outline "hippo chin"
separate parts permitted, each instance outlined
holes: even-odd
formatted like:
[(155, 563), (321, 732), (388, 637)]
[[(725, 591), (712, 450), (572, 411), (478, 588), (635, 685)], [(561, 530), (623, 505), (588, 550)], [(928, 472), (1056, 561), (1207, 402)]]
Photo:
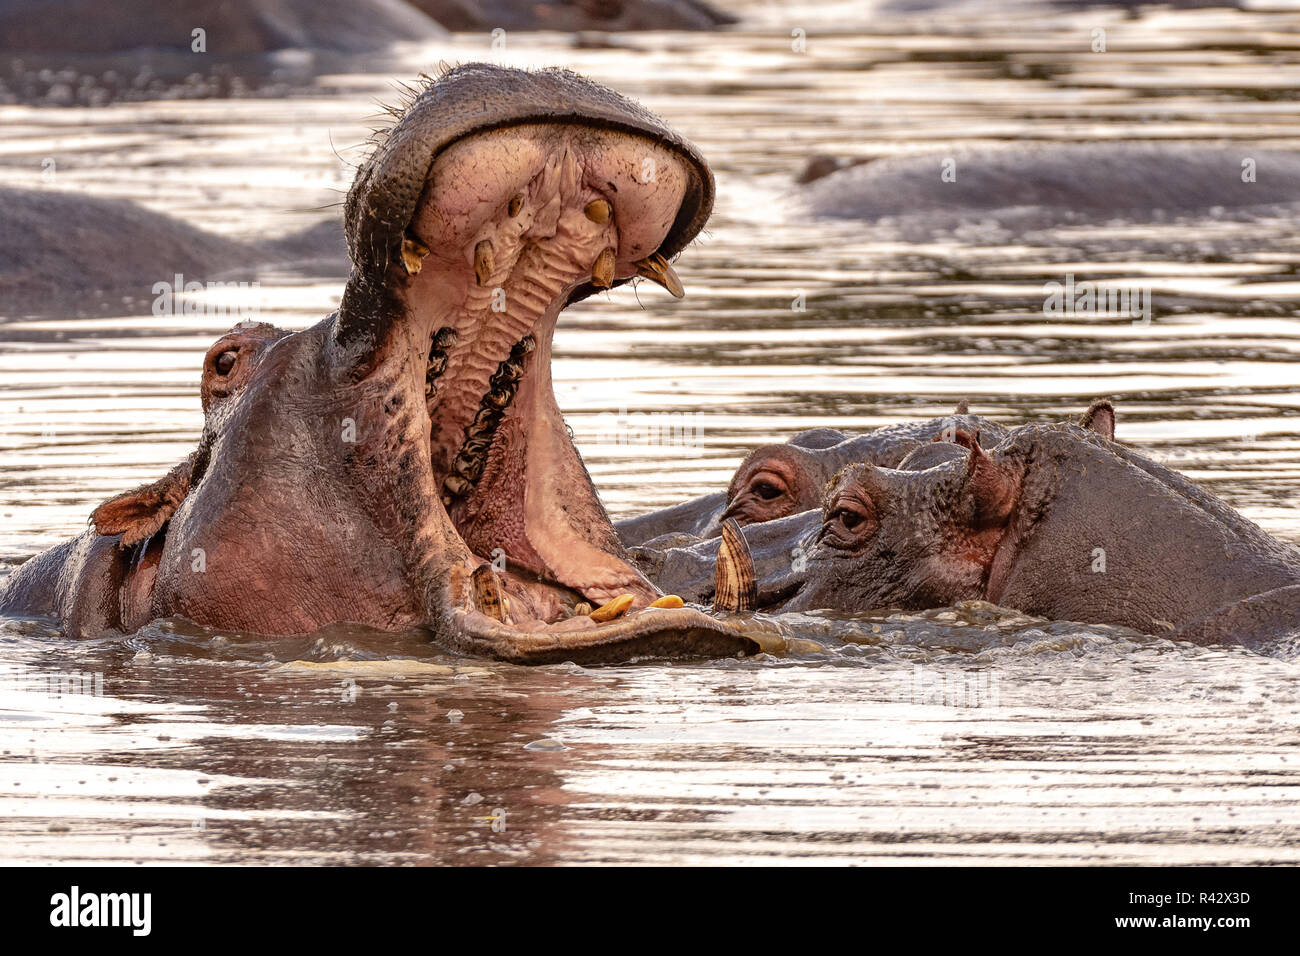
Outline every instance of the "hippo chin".
[(1199, 643), (1235, 643), (1261, 650), (1300, 630), (1300, 551), (1279, 542), (1186, 478), (1094, 432), (1072, 425), (1029, 425), (1015, 429), (988, 453), (968, 437), (939, 449), (942, 460), (925, 470), (895, 470), (865, 466), (847, 468), (828, 489), (821, 523), (799, 591), (785, 606), (785, 610), (898, 608), (915, 611), (977, 598), (1051, 619), (1123, 626)]
[(94, 512), (94, 530), (32, 559), (11, 575), (0, 598), (3, 613), (59, 616), (69, 636), (133, 630), (156, 617), (182, 616), (204, 626), (270, 635), (302, 634), (344, 621), (391, 631), (427, 626), (439, 640), (468, 652), (527, 662), (624, 660), (635, 657), (733, 655), (758, 648), (734, 625), (666, 599), (628, 561), (560, 416), (550, 379), (551, 335), (566, 304), (642, 276), (681, 292), (668, 261), (696, 235), (712, 210), (713, 176), (694, 148), (643, 108), (566, 70), (531, 72), (470, 64), (445, 73), (411, 101), (359, 171), (344, 208), (352, 267), (339, 310), (305, 331), (288, 333), (265, 326), (238, 329), (211, 349), (204, 364), (205, 426), (196, 452), (160, 481), (107, 501)]

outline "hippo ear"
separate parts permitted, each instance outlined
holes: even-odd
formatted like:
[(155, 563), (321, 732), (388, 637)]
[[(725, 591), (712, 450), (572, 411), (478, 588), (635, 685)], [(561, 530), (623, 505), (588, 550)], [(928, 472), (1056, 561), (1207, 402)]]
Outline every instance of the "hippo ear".
[(1084, 428), (1088, 429), (1111, 441), (1114, 441), (1116, 416), (1113, 404), (1106, 400), (1097, 400), (1092, 403), (1082, 417), (1079, 424)]
[(147, 539), (163, 527), (180, 505), (190, 488), (194, 457), (192, 455), (159, 480), (116, 496), (99, 505), (90, 517), (99, 535), (121, 535), (121, 546), (128, 547)]
[(968, 399), (962, 398), (957, 404), (953, 413), (954, 415), (963, 416), (969, 414), (969, 406)]
[(987, 527), (1006, 524), (1014, 509), (1018, 493), (1017, 483), (1008, 476), (999, 465), (990, 458), (976, 440), (970, 444), (965, 489), (973, 501), (974, 520), (978, 526)]
[(934, 437), (931, 441), (955, 444), (968, 449), (979, 447), (980, 431), (976, 430), (973, 434), (965, 430), (959, 429), (954, 432), (945, 430)]

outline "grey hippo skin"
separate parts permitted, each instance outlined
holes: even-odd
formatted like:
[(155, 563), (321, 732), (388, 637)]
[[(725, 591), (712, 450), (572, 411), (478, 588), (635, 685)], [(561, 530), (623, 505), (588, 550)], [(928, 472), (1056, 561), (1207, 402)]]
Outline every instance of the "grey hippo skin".
[(341, 222), (330, 220), (283, 238), (259, 243), (243, 243), (197, 229), (191, 225), (124, 200), (89, 197), (50, 190), (0, 189), (0, 301), (8, 315), (29, 313), (54, 314), (105, 312), (120, 314), (125, 300), (144, 302), (156, 297), (155, 284), (162, 280), (170, 285), (179, 273), (185, 282), (245, 281), (269, 264), (291, 265), (299, 271), (325, 271), (332, 276), (347, 268), (348, 259)]
[[(209, 352), (204, 367), (205, 426), (195, 453), (158, 482), (108, 500), (94, 512), (92, 529), (17, 568), (0, 592), (0, 612), (59, 618), (70, 637), (133, 631), (154, 618), (179, 616), (208, 627), (267, 635), (303, 634), (340, 622), (393, 631), (424, 627), (453, 649), (522, 662), (596, 661), (751, 654), (759, 645), (734, 624), (667, 600), (629, 563), (558, 412), (550, 381), (551, 340), (558, 314), (566, 304), (640, 276), (681, 291), (669, 261), (695, 237), (712, 211), (713, 177), (696, 149), (637, 104), (565, 70), (530, 72), (474, 63), (448, 71), (413, 99), (358, 172), (344, 208), (352, 270), (338, 311), (307, 330), (288, 334), (262, 325), (239, 329)], [(653, 180), (637, 177), (653, 161)]]
[[(972, 218), (993, 217), (1021, 229), (1125, 217), (1140, 221), (1221, 207), (1218, 215), (1228, 217), (1251, 208), (1300, 203), (1300, 153), (1269, 149), (1178, 144), (1126, 144), (1122, 143), (979, 147), (948, 154), (903, 155), (853, 163), (801, 187), (800, 194), (815, 215), (832, 218), (894, 221), (905, 227), (941, 227)], [(836, 165), (821, 157), (801, 175), (805, 181)], [(1255, 180), (1243, 182), (1243, 160), (1251, 159)], [(955, 163), (951, 182), (940, 176), (948, 159)]]
[(1125, 626), (1196, 643), (1235, 643), (1261, 651), (1300, 628), (1300, 551), (1281, 543), (1181, 475), (1095, 433), (1073, 425), (1029, 425), (1014, 429), (1002, 443), (987, 453), (965, 437), (963, 448), (948, 444), (947, 460), (921, 472), (857, 466), (847, 469), (828, 490), (821, 525), (798, 592), (785, 606), (786, 610), (899, 608), (916, 610), (977, 598), (1050, 619)]
[(307, 48), (352, 53), (381, 49), (399, 41), (435, 40), (446, 37), (446, 31), (404, 0), (187, 0), (183, 3), (149, 0), (0, 0), (0, 52), (27, 54), (114, 54), (146, 49), (192, 52), (192, 30), (205, 30), (205, 48), (201, 56), (230, 57), (291, 48)]
[[(860, 463), (902, 470), (922, 470), (947, 460), (956, 446), (950, 443), (959, 436), (976, 436), (983, 447), (997, 446), (1009, 433), (1005, 427), (980, 417), (967, 414), (963, 402), (956, 414), (928, 422), (883, 428), (831, 446), (854, 445), (852, 456), (834, 458), (823, 479), (787, 509), (781, 504), (767, 517), (742, 508), (729, 508), (740, 526), (753, 563), (758, 607), (777, 607), (804, 581), (801, 570), (821, 526), (821, 505), (828, 483), (845, 467)], [(642, 546), (630, 547), (632, 559), (661, 589), (696, 603), (713, 601), (720, 530), (705, 535), (667, 534)], [(1082, 425), (1113, 440), (1115, 423), (1114, 407), (1103, 399), (1093, 403), (1080, 420)], [(764, 473), (741, 466), (729, 492), (733, 506), (744, 501), (735, 491)], [(785, 445), (776, 445), (777, 461), (788, 462)], [(757, 502), (765, 504), (779, 500), (758, 498)], [(822, 436), (830, 438), (831, 429), (821, 429)], [(761, 455), (758, 449), (747, 462)]]
[(700, 0), (187, 0), (183, 3), (145, 0), (0, 0), (0, 53), (91, 55), (108, 55), (148, 49), (191, 53), (194, 28), (206, 31), (204, 56), (233, 57), (293, 48), (356, 53), (382, 49), (396, 43), (445, 39), (448, 30), (559, 30), (563, 31), (708, 30), (736, 22), (736, 18)]
[(819, 507), (826, 483), (845, 465), (861, 461), (894, 468), (910, 451), (944, 433), (951, 435), (960, 430), (980, 434), (983, 445), (996, 444), (1005, 434), (1005, 429), (993, 421), (969, 414), (964, 400), (952, 415), (923, 422), (881, 427), (867, 434), (851, 435), (829, 427), (803, 431), (785, 442), (761, 446), (748, 455), (735, 472), (726, 492), (717, 492), (653, 512), (620, 521), (615, 526), (624, 545), (660, 547), (683, 543), (690, 539), (718, 537), (723, 521), (732, 517), (742, 526), (778, 519)]
[(500, 28), (510, 30), (608, 31), (659, 30), (708, 30), (737, 22), (737, 18), (701, 0), (409, 0), (417, 7), (447, 29), (455, 31), (479, 31)]

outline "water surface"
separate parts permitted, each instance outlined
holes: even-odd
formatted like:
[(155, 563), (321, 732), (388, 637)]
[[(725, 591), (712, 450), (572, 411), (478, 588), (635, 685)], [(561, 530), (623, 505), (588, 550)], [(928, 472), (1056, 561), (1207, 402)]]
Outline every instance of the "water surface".
[[(1300, 544), (1300, 391), (1296, 381), (1300, 246), (1292, 219), (1203, 214), (1176, 222), (1106, 221), (1021, 232), (978, 217), (920, 242), (883, 225), (814, 221), (799, 207), (791, 181), (812, 152), (866, 158), (1013, 143), (1156, 140), (1280, 149), (1300, 148), (1294, 78), (1300, 62), (1300, 17), (1293, 13), (1157, 10), (1132, 19), (1120, 11), (862, 14), (858, 5), (747, 4), (749, 26), (720, 35), (634, 35), (605, 48), (577, 48), (563, 35), (511, 35), (503, 55), (480, 35), (371, 62), (287, 96), (118, 103), (94, 108), (0, 107), (0, 184), (126, 197), (240, 240), (278, 237), (335, 214), (381, 102), (395, 100), (394, 84), (445, 61), (491, 58), (518, 65), (567, 64), (646, 103), (699, 145), (718, 175), (718, 204), (707, 234), (680, 259), (685, 301), (648, 286), (594, 298), (565, 314), (556, 337), (555, 389), (599, 489), (617, 517), (720, 488), (747, 448), (819, 424), (854, 430), (941, 414), (966, 397), (974, 411), (1011, 423), (1076, 416), (1096, 396), (1118, 402), (1120, 438), (1193, 476), (1283, 540)], [(979, 606), (920, 615), (794, 620), (790, 654), (699, 665), (519, 668), (444, 655), (418, 634), (382, 638), (340, 629), (312, 639), (262, 642), (160, 622), (128, 638), (68, 643), (47, 625), (0, 623), (0, 852), (6, 861), (430, 863), (715, 862), (1292, 862), (1300, 855), (1300, 698), (1293, 659), (1183, 646), (1118, 630), (1036, 621)], [(0, 305), (0, 559), (9, 566), (80, 530), (99, 500), (159, 475), (191, 450), (201, 425), (196, 381), (205, 347), (246, 312), (291, 329), (312, 324), (336, 305), (344, 276), (267, 269), (257, 290), (206, 296), (204, 314), (153, 316), (145, 288), (108, 316), (20, 315)], [(1155, 321), (1042, 316), (1043, 284), (1072, 274), (1151, 286)], [(1088, 49), (1096, 26), (1108, 30), (1108, 53)], [(806, 51), (792, 51), (792, 29), (806, 31)]]

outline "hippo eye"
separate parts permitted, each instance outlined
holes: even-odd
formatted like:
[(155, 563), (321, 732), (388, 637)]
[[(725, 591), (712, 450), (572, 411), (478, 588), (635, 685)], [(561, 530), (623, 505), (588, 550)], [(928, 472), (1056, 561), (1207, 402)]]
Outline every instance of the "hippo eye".
[(835, 547), (854, 548), (873, 533), (876, 526), (873, 513), (868, 507), (856, 502), (845, 502), (834, 507), (825, 520), (820, 539), (829, 545)]
[(234, 367), (237, 356), (237, 350), (230, 350), (222, 353), (215, 359), (214, 366), (217, 373), (223, 376), (228, 375)]
[(859, 512), (846, 508), (840, 508), (833, 513), (832, 519), (837, 521), (847, 530), (852, 530), (859, 526), (865, 520), (865, 516)]
[(784, 490), (768, 480), (760, 480), (751, 485), (751, 490), (761, 499), (770, 501), (778, 497), (784, 493)]

